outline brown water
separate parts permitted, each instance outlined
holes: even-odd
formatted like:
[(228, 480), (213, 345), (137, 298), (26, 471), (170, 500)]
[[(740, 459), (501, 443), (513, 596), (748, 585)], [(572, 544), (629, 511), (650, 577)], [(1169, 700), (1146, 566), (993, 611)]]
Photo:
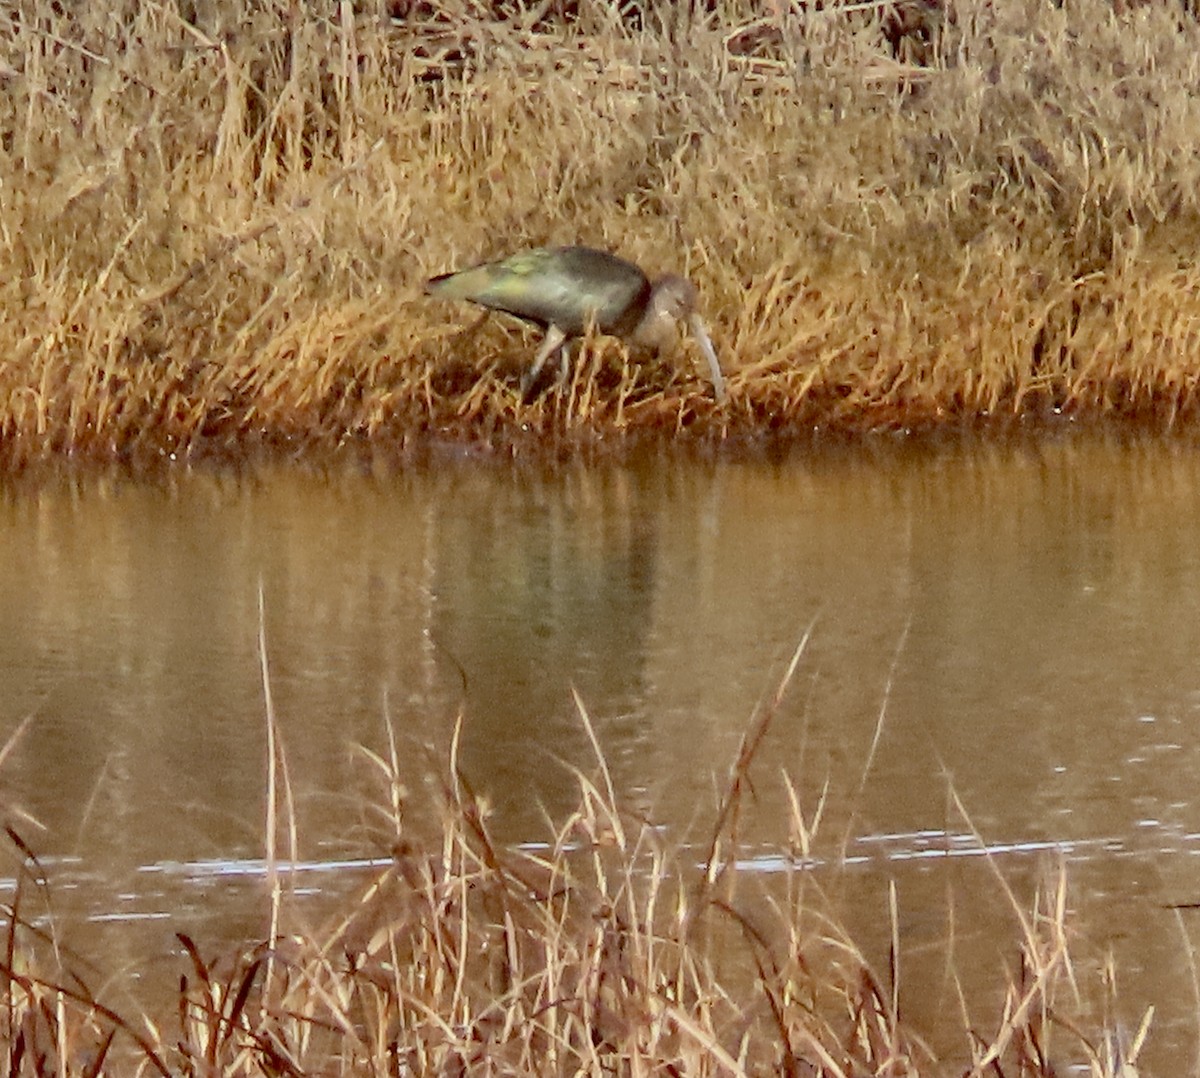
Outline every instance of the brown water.
[(980, 850), (988, 849), (1023, 901), (1063, 862), (1084, 954), (1116, 956), (1121, 1021), (1132, 1032), (1148, 1004), (1157, 1007), (1150, 1057), (1175, 1073), (1194, 1067), (1199, 1008), (1186, 951), (1200, 914), (1166, 907), (1200, 898), (1200, 549), (1200, 449), (1075, 437), (1032, 446), (844, 449), (792, 454), (788, 459), (534, 469), (455, 461), (405, 472), (266, 470), (247, 475), (184, 471), (148, 482), (115, 477), (20, 483), (0, 495), (0, 737), (31, 721), (1, 769), (3, 806), (56, 880), (59, 930), (146, 983), (178, 976), (176, 930), (213, 942), (225, 934), (261, 935), (266, 723), (258, 634), (266, 639), (271, 691), (294, 791), (304, 884), (328, 891), (384, 847), (363, 806), (373, 773), (355, 746), (384, 749), (386, 716), (399, 734), (414, 817), (433, 801), (423, 776), (442, 766), (456, 714), (464, 714), (462, 769), (495, 807), (495, 829), (510, 842), (537, 838), (574, 803), (575, 780), (561, 762), (590, 759), (570, 690), (585, 700), (626, 805), (700, 842), (737, 741), (807, 632), (810, 636), (785, 704), (756, 762), (757, 796), (743, 832), (745, 866), (768, 877), (789, 834), (780, 771), (791, 774), (809, 811), (829, 784), (825, 833), (846, 837), (845, 915), (877, 956), (886, 944), (886, 883), (898, 883), (909, 1017), (936, 1036), (953, 996), (945, 939), (955, 924), (954, 964), (985, 991), (1016, 958), (1018, 932)]

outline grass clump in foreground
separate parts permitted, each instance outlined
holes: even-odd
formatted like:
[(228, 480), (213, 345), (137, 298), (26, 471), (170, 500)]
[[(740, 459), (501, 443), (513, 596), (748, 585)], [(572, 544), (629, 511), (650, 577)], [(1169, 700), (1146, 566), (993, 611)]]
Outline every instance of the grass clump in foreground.
[[(1001, 878), (997, 884), (1012, 903), (1019, 963), (993, 1019), (964, 1028), (961, 1058), (938, 1060), (901, 1018), (897, 916), (892, 893), (890, 976), (881, 976), (836, 918), (811, 865), (820, 857), (814, 820), (805, 820), (794, 790), (785, 882), (764, 892), (760, 881), (739, 877), (737, 833), (750, 762), (774, 711), (769, 708), (745, 740), (719, 808), (705, 854), (667, 848), (658, 829), (621, 811), (602, 758), (594, 779), (579, 773), (579, 805), (541, 847), (508, 848), (492, 840), (483, 808), (452, 764), (437, 832), (418, 844), (412, 838), (394, 759), (375, 758), (389, 790), (379, 807), (394, 842), (391, 861), (322, 933), (290, 931), (291, 901), (275, 871), (267, 939), (233, 959), (212, 965), (189, 938), (175, 1017), (166, 1022), (115, 1013), (68, 970), (59, 945), (28, 923), (26, 881), (44, 876), (27, 868), (11, 908), (0, 967), (0, 1046), (9, 1074), (90, 1078), (98, 1074), (181, 1075), (668, 1075), (905, 1076), (944, 1074), (1049, 1076), (1067, 1072), (1131, 1078), (1151, 1019), (1148, 1013), (1131, 1044), (1105, 1029), (1089, 1040), (1080, 1017), (1086, 1010), (1068, 952), (1063, 880), (1045, 890), (1026, 915)], [(31, 867), (37, 863), (10, 829)]]
[[(401, 449), (441, 439), (512, 449), (552, 434), (560, 443), (686, 430), (712, 438), (798, 431), (813, 425), (883, 428), (1029, 413), (1189, 415), (1196, 410), (1200, 347), (1196, 254), (1200, 237), (1200, 23), (1177, 2), (951, 0), (928, 8), (715, 0), (694, 16), (651, 0), (544, 5), (251, 3), (247, 0), (69, 5), (31, 0), (5, 20), (0, 53), (0, 453), (9, 467), (46, 456), (109, 457), (371, 442)], [(533, 340), (494, 320), (463, 334), (474, 315), (422, 296), (425, 276), (528, 245), (574, 242), (613, 248), (652, 271), (681, 270), (697, 281), (730, 382), (731, 402), (716, 409), (687, 354), (653, 361), (607, 340), (588, 342), (565, 391), (522, 405), (515, 380)]]

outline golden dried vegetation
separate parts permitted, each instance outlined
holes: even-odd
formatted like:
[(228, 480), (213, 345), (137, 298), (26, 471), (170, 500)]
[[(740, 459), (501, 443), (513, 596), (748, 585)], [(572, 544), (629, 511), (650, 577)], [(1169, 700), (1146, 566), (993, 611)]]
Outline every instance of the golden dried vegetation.
[(323, 930), (312, 931), (289, 888), (287, 866), (268, 858), (270, 928), (259, 943), (213, 960), (185, 934), (177, 1000), (162, 1013), (123, 1013), (105, 1002), (113, 977), (97, 990), (71, 947), (44, 929), (53, 884), (18, 835), (8, 830), (23, 861), (0, 940), (0, 1049), (10, 1074), (43, 1078), (95, 1078), (100, 1074), (211, 1076), (379, 1075), (496, 1076), (664, 1075), (729, 1078), (763, 1075), (822, 1078), (1018, 1075), (1041, 1078), (1069, 1072), (1100, 1078), (1135, 1078), (1153, 1011), (1133, 1030), (1118, 1028), (1110, 997), (1102, 1008), (1087, 1003), (1089, 992), (1111, 997), (1112, 983), (1084, 974), (1068, 946), (1070, 932), (1063, 878), (1051, 879), (1026, 910), (997, 871), (993, 883), (1011, 912), (1017, 969), (996, 971), (995, 1002), (987, 1015), (959, 998), (963, 1026), (956, 1053), (938, 1058), (902, 1015), (900, 919), (893, 887), (886, 972), (879, 972), (840, 921), (826, 890), (837, 849), (819, 834), (820, 805), (806, 817), (794, 786), (788, 841), (775, 855), (782, 868), (765, 877), (739, 868), (738, 824), (746, 807), (750, 765), (770, 718), (769, 707), (742, 744), (705, 843), (673, 849), (662, 830), (620, 805), (603, 759), (578, 775), (578, 806), (539, 843), (505, 847), (491, 836), (487, 810), (450, 761), (434, 820), (414, 828), (417, 806), (400, 785), (396, 757), (374, 756), (384, 790), (372, 809), (392, 854)]
[[(472, 2), (332, 4), (201, 0), (75, 5), (22, 0), (0, 22), (0, 455), (10, 467), (49, 457), (105, 458), (368, 444), (400, 451), (439, 439), (492, 447), (585, 443), (686, 430), (698, 438), (792, 434), (818, 427), (895, 428), (1062, 411), (1175, 418), (1194, 412), (1200, 364), (1196, 256), (1200, 225), (1200, 26), (1183, 5), (1160, 0), (1133, 7), (1097, 0), (804, 5), (786, 0), (714, 0), (706, 5), (604, 2), (489, 5)], [(534, 347), (530, 332), (423, 296), (426, 276), (525, 246), (578, 242), (615, 249), (654, 272), (681, 270), (696, 280), (730, 381), (731, 400), (717, 408), (688, 345), (663, 358), (633, 355), (609, 339), (585, 341), (570, 384), (523, 405), (515, 378)]]

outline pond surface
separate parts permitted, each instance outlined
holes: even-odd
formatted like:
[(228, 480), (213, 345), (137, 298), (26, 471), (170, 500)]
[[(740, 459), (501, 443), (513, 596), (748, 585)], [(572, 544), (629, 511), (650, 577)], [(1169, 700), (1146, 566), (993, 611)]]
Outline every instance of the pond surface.
[(804, 641), (796, 673), (754, 764), (755, 794), (740, 833), (745, 867), (769, 876), (789, 838), (785, 771), (809, 814), (827, 791), (822, 828), (848, 863), (838, 876), (847, 919), (873, 956), (886, 960), (888, 881), (897, 883), (909, 1019), (936, 1039), (945, 1010), (962, 1039), (946, 947), (952, 924), (955, 973), (997, 992), (1004, 962), (1015, 968), (1020, 929), (998, 898), (1002, 876), (1025, 902), (1066, 863), (1074, 930), (1090, 955), (1114, 954), (1119, 1016), (1132, 1037), (1146, 1005), (1157, 1007), (1148, 1057), (1177, 1072), (1193, 1066), (1200, 1019), (1189, 954), (1200, 912), (1170, 909), (1200, 894), (1200, 448), (1079, 436), (1010, 446), (832, 448), (767, 459), (689, 463), (653, 456), (630, 464), (544, 469), (455, 460), (408, 471), (184, 471), (149, 481), (111, 476), (10, 484), (0, 501), (0, 739), (21, 731), (0, 766), (2, 806), (56, 881), (60, 930), (146, 983), (179, 976), (176, 930), (207, 940), (265, 933), (262, 898), (267, 714), (259, 639), (292, 791), (303, 886), (325, 891), (386, 850), (386, 836), (365, 806), (379, 782), (360, 747), (386, 752), (389, 723), (398, 740), (413, 818), (433, 803), (457, 717), (462, 716), (461, 770), (492, 807), (495, 832), (506, 841), (537, 840), (576, 803), (571, 764), (593, 765), (572, 692), (586, 705), (625, 805), (702, 849), (736, 746)]

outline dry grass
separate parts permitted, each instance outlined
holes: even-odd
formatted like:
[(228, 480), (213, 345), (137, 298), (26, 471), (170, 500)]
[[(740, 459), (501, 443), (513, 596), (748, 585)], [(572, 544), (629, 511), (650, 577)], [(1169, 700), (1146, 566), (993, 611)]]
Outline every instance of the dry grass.
[(794, 867), (772, 884), (738, 870), (738, 829), (753, 759), (782, 697), (782, 688), (743, 739), (699, 867), (695, 847), (672, 849), (656, 827), (621, 810), (583, 704), (578, 713), (598, 756), (592, 773), (578, 772), (578, 805), (540, 847), (506, 848), (491, 837), (486, 809), (459, 772), (454, 748), (441, 790), (440, 823), (416, 840), (414, 807), (399, 784), (396, 752), (367, 754), (382, 784), (375, 814), (392, 859), (323, 931), (300, 931), (286, 886), (272, 890), (267, 940), (218, 962), (208, 961), (191, 939), (180, 937), (187, 955), (174, 1016), (123, 1015), (108, 1007), (75, 971), (83, 965), (52, 934), (35, 926), (52, 907), (45, 872), (14, 830), (8, 832), (23, 861), (0, 956), (0, 1049), (8, 1075), (44, 1078), (95, 1078), (97, 1074), (182, 1075), (493, 1075), (858, 1076), (1091, 1074), (1096, 1078), (1133, 1078), (1151, 1015), (1131, 1040), (1097, 1024), (1068, 951), (1067, 902), (1061, 873), (1024, 909), (998, 871), (994, 883), (1011, 907), (1017, 970), (1009, 975), (1001, 1006), (989, 1024), (964, 1027), (959, 1057), (939, 1060), (902, 1018), (897, 901), (893, 886), (888, 973), (880, 974), (839, 921), (813, 865), (837, 856), (795, 798), (782, 857)]
[[(716, 0), (690, 20), (674, 5), (583, 0), (517, 9), (462, 0), (362, 5), (202, 0), (74, 5), (24, 0), (0, 21), (0, 452), (9, 466), (60, 455), (100, 458), (372, 443), (400, 450), (439, 439), (506, 448), (688, 430), (707, 439), (832, 427), (897, 427), (1034, 413), (1191, 415), (1200, 374), (1196, 253), (1200, 229), (1200, 25), (1174, 1), (1118, 6), (1107, 0), (947, 0), (939, 8), (871, 3), (813, 10), (790, 0)], [(654, 271), (681, 269), (697, 280), (730, 381), (731, 402), (718, 410), (692, 355), (632, 357), (610, 339), (589, 342), (569, 388), (522, 405), (515, 383), (531, 337), (496, 318), (467, 333), (475, 314), (422, 296), (424, 277), (467, 262), (544, 242), (584, 242), (616, 249)]]
[(579, 808), (542, 851), (503, 849), (491, 841), (480, 805), (460, 784), (451, 790), (441, 841), (419, 850), (403, 842), (386, 870), (348, 906), (344, 918), (317, 938), (293, 935), (210, 963), (190, 939), (173, 1018), (122, 1015), (104, 1005), (46, 936), (26, 921), (24, 889), (38, 873), (31, 858), (0, 960), (0, 1047), (8, 1074), (92, 1078), (98, 1073), (179, 1075), (422, 1074), (568, 1075), (593, 1074), (900, 1076), (953, 1074), (1049, 1076), (1076, 1067), (1096, 1076), (1130, 1076), (1146, 1031), (1118, 1051), (1115, 1036), (1082, 1033), (1072, 1012), (1080, 1010), (1069, 957), (1061, 880), (1042, 897), (1013, 943), (1021, 962), (989, 1029), (964, 1031), (962, 1058), (939, 1061), (900, 1017), (897, 983), (875, 970), (825, 907), (819, 887), (798, 870), (768, 914), (744, 912), (735, 895), (754, 881), (736, 881), (730, 869), (718, 890), (704, 885), (682, 854), (666, 852), (653, 829), (623, 816), (598, 787), (581, 778)]

